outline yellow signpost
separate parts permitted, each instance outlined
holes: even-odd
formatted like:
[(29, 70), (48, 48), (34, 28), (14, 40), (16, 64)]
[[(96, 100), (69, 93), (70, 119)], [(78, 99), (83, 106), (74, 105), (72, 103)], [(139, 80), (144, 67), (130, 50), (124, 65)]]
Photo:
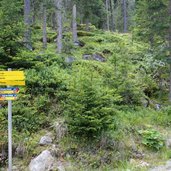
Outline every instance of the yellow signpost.
[(22, 71), (11, 71), (11, 69), (8, 69), (8, 71), (0, 71), (0, 86), (7, 86), (7, 88), (0, 88), (0, 101), (3, 100), (7, 100), (8, 102), (8, 171), (12, 171), (12, 100), (16, 100), (17, 98), (17, 93), (19, 93), (19, 88), (12, 87), (10, 87), (16, 85), (14, 86), (20, 85), (18, 86), (23, 86), (25, 85), (25, 81), (24, 72)]
[(23, 86), (25, 85), (25, 81), (24, 72), (22, 71), (0, 71), (0, 85), (11, 86), (18, 85)]

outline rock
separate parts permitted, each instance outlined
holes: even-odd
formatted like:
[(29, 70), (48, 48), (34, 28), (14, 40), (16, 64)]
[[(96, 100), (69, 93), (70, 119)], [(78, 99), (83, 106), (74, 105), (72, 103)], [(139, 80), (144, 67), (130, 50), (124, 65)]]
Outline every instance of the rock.
[(41, 138), (39, 144), (40, 145), (50, 145), (52, 142), (52, 138), (51, 138), (50, 134), (48, 134), (42, 137)]
[(105, 62), (106, 60), (104, 56), (98, 53), (94, 53), (96, 54), (93, 54), (93, 60), (95, 60), (101, 62)]
[(90, 54), (83, 54), (83, 57), (81, 57), (85, 60), (95, 60), (100, 62), (104, 62), (107, 60), (105, 58), (102, 54), (96, 53), (92, 55)]
[(166, 146), (167, 148), (171, 148), (171, 137), (170, 137), (166, 139)]
[(75, 61), (75, 58), (71, 56), (72, 57), (66, 57), (65, 59), (65, 63), (71, 64), (72, 63)]
[(150, 165), (150, 164), (144, 161), (141, 161), (139, 165), (136, 167), (149, 167)]
[(56, 136), (57, 141), (61, 141), (59, 140), (64, 137), (68, 132), (68, 129), (64, 121), (58, 121), (60, 122), (55, 122), (54, 125)]
[(82, 41), (78, 41), (74, 42), (75, 47), (76, 46), (83, 47), (85, 46), (85, 43)]
[(25, 152), (26, 150), (23, 144), (19, 144), (16, 149), (15, 154), (17, 157), (23, 158), (25, 156)]
[(60, 162), (57, 162), (57, 167), (58, 171), (65, 171), (65, 168), (62, 162), (58, 161)]
[(136, 159), (143, 159), (145, 155), (145, 154), (137, 150), (132, 150), (132, 157)]
[(83, 59), (86, 60), (92, 60), (92, 55), (90, 54), (83, 54)]
[(52, 170), (53, 166), (54, 162), (55, 164), (55, 160), (54, 158), (51, 154), (50, 151), (46, 150), (44, 151), (38, 156), (31, 161), (29, 165), (29, 171), (48, 171)]
[(160, 110), (161, 108), (161, 104), (155, 104), (155, 106), (156, 110)]

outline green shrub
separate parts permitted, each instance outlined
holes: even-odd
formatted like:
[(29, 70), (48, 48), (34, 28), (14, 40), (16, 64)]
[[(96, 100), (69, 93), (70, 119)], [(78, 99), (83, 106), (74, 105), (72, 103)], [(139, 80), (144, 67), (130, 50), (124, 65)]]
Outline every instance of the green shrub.
[(77, 35), (81, 37), (82, 36), (94, 36), (94, 34), (90, 32), (83, 31), (79, 31), (78, 30)]
[(164, 140), (161, 134), (157, 131), (153, 129), (149, 129), (145, 130), (139, 130), (138, 132), (142, 137), (142, 144), (143, 144), (148, 147), (156, 150), (160, 150), (164, 145)]

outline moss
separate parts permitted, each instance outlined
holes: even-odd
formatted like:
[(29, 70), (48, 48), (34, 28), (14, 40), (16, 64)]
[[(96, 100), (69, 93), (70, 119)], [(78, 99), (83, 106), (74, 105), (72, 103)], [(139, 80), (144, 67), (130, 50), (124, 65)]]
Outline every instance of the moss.
[(94, 34), (90, 32), (83, 31), (79, 31), (77, 32), (78, 36), (82, 37), (83, 36), (94, 36)]

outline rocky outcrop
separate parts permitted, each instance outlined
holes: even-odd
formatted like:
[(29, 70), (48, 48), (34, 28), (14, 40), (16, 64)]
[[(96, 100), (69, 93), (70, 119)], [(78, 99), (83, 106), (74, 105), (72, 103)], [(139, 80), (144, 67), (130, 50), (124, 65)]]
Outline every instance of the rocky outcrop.
[(51, 155), (50, 151), (46, 150), (44, 151), (30, 162), (29, 167), (29, 171), (48, 171), (52, 170), (53, 166), (55, 162), (55, 160), (53, 156)]

